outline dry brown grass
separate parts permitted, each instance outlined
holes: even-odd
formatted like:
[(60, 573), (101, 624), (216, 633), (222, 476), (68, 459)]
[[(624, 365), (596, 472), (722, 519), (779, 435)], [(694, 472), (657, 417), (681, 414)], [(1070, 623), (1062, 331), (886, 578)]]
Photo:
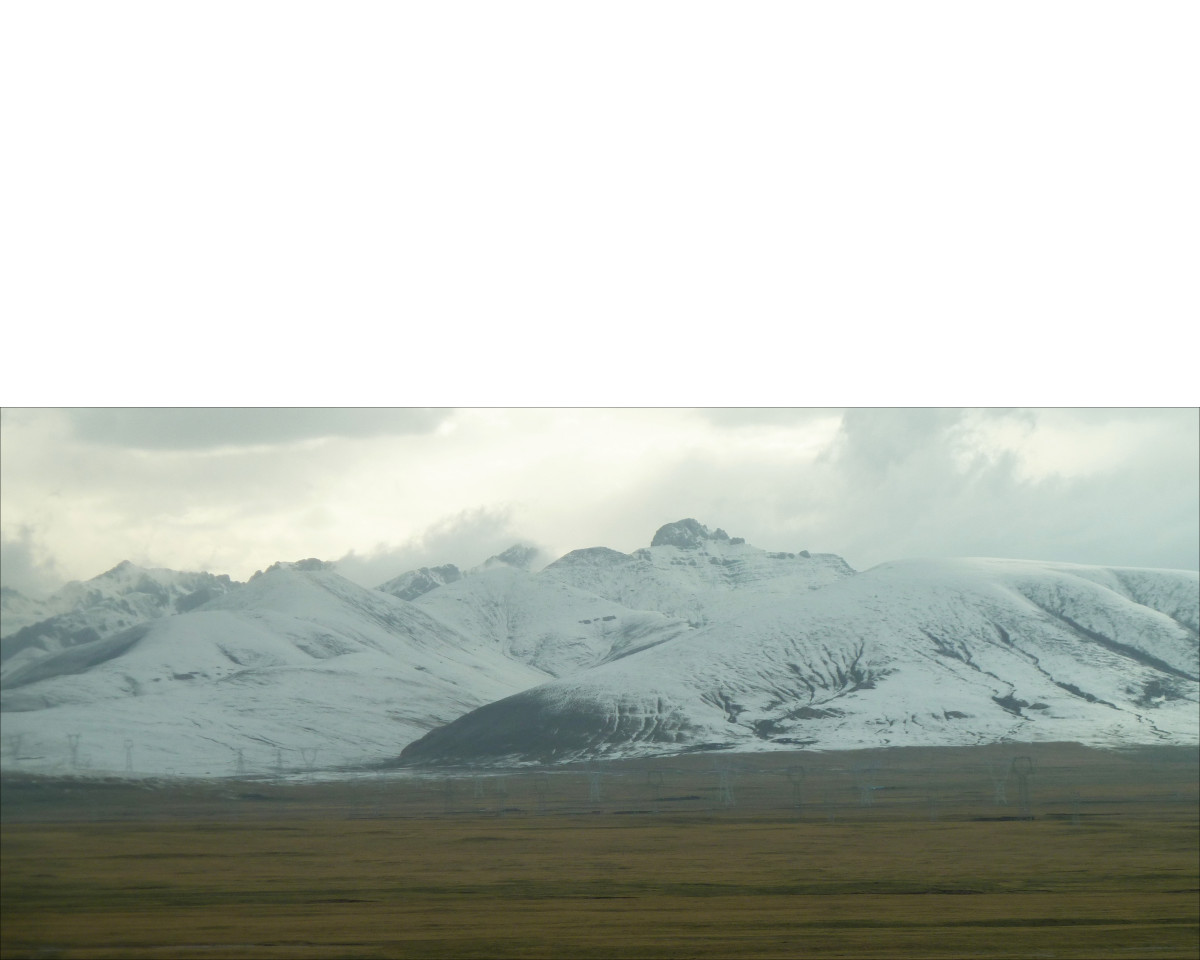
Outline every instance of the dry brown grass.
[[(729, 808), (712, 757), (608, 766), (598, 800), (585, 771), (453, 781), (302, 785), (242, 784), (142, 789), (125, 785), (6, 781), (3, 832), (2, 957), (861, 957), (1200, 957), (1200, 816), (1195, 751), (1113, 755), (1062, 746), (1003, 750), (1035, 757), (1031, 820), (994, 819), (1016, 814), (1013, 783), (1008, 806), (996, 806), (983, 751), (924, 751), (741, 759), (726, 776), (736, 802)], [(797, 809), (786, 768), (805, 764), (803, 805)]]

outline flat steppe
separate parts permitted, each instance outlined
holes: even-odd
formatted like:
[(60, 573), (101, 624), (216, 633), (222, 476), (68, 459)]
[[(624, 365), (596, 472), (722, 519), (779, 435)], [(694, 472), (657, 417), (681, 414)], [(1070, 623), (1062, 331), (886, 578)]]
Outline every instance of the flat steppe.
[(346, 774), (347, 779), (179, 781), (5, 775), (0, 786), (0, 957), (122, 958), (649, 957), (1200, 958), (1200, 759), (1194, 746), (1101, 751), (1070, 744), (1005, 744), (966, 748), (914, 748), (836, 753), (704, 754), (544, 769), (418, 771)]

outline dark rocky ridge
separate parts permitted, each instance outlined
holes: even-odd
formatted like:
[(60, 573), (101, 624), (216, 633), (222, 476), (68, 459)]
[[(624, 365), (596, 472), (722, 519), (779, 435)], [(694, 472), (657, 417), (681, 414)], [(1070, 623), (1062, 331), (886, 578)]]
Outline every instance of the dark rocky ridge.
[(691, 518), (687, 518), (660, 527), (651, 541), (651, 547), (662, 546), (673, 546), (683, 549), (696, 548), (703, 540), (713, 540), (730, 541), (728, 534), (720, 528), (710, 531), (708, 527)]
[(410, 601), (440, 586), (460, 580), (463, 576), (462, 572), (455, 564), (447, 564), (434, 567), (424, 567), (409, 571), (375, 588), (404, 600)]

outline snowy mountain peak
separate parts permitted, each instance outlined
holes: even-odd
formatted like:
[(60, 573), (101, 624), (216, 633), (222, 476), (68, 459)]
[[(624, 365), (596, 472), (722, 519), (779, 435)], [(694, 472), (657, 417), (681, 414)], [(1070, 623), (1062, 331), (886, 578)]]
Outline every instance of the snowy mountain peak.
[(484, 568), (499, 564), (504, 564), (522, 570), (529, 571), (541, 552), (537, 547), (525, 544), (516, 544), (499, 554), (489, 558), (484, 564)]
[(380, 585), (376, 589), (402, 599), (410, 601), (440, 586), (460, 580), (464, 574), (455, 564), (445, 564), (434, 567), (424, 567), (406, 572)]
[(731, 541), (729, 535), (721, 528), (710, 531), (708, 527), (691, 518), (687, 518), (660, 527), (651, 541), (651, 547), (662, 546), (673, 546), (683, 549), (691, 549), (700, 546), (702, 541), (709, 540)]
[(592, 547), (574, 550), (566, 554), (548, 566), (546, 570), (577, 565), (583, 566), (596, 565), (606, 565), (634, 560), (631, 556), (607, 547)]

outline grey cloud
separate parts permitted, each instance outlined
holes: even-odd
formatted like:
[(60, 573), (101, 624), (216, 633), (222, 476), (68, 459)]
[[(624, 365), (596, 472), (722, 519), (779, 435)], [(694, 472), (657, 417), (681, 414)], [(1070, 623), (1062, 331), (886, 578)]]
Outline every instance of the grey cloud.
[(61, 586), (64, 581), (53, 558), (38, 560), (32, 528), (23, 526), (19, 530), (15, 539), (0, 531), (0, 585), (17, 590), (29, 597), (42, 598)]
[[(1168, 428), (1177, 442), (1161, 444), (1095, 476), (1055, 477), (1035, 482), (1020, 479), (1012, 454), (956, 463), (955, 429), (963, 417), (962, 411), (860, 411), (846, 418), (839, 453), (825, 479), (827, 510), (816, 521), (818, 528), (838, 537), (865, 564), (903, 556), (988, 555), (1118, 565), (1144, 565), (1195, 569), (1200, 563), (1196, 430), (1171, 411), (1138, 411), (1133, 417)], [(1106, 422), (1103, 411), (1085, 412), (1088, 422)], [(1110, 411), (1107, 419), (1130, 418), (1130, 411)], [(1024, 411), (1018, 415), (1032, 426), (1038, 418)]]
[(466, 510), (438, 521), (419, 535), (398, 546), (382, 546), (367, 554), (350, 553), (337, 561), (337, 573), (363, 586), (374, 587), (407, 571), (421, 567), (452, 563), (466, 570), (517, 544), (536, 546), (513, 529), (510, 511), (495, 507)]
[[(1132, 416), (1155, 440), (1116, 465), (1083, 477), (1050, 476), (1036, 482), (1022, 477), (1015, 455), (975, 453), (961, 444), (966, 413), (956, 410), (858, 410), (846, 411), (842, 429), (824, 455), (811, 465), (770, 462), (712, 462), (694, 457), (672, 465), (632, 502), (610, 505), (615, 525), (629, 515), (644, 525), (691, 516), (766, 549), (829, 551), (840, 554), (860, 570), (888, 560), (920, 556), (990, 556), (1115, 565), (1200, 569), (1200, 489), (1197, 415), (1166, 411), (1141, 411)], [(989, 411), (986, 416), (1016, 416), (1029, 426), (1037, 425), (1038, 413)], [(1112, 411), (1110, 420), (1130, 422), (1129, 411)], [(1107, 423), (1102, 414), (1088, 412), (1087, 422)]]
[(201, 450), (219, 447), (238, 447), (278, 444), (325, 437), (363, 437), (430, 433), (452, 414), (448, 410), (408, 408), (88, 408), (66, 410), (75, 438), (92, 443), (148, 450)]
[(855, 408), (844, 412), (840, 433), (828, 455), (837, 458), (845, 467), (875, 475), (901, 462), (921, 458), (949, 461), (945, 453), (944, 441), (947, 431), (961, 420), (964, 411), (932, 408), (891, 408), (883, 409)]

